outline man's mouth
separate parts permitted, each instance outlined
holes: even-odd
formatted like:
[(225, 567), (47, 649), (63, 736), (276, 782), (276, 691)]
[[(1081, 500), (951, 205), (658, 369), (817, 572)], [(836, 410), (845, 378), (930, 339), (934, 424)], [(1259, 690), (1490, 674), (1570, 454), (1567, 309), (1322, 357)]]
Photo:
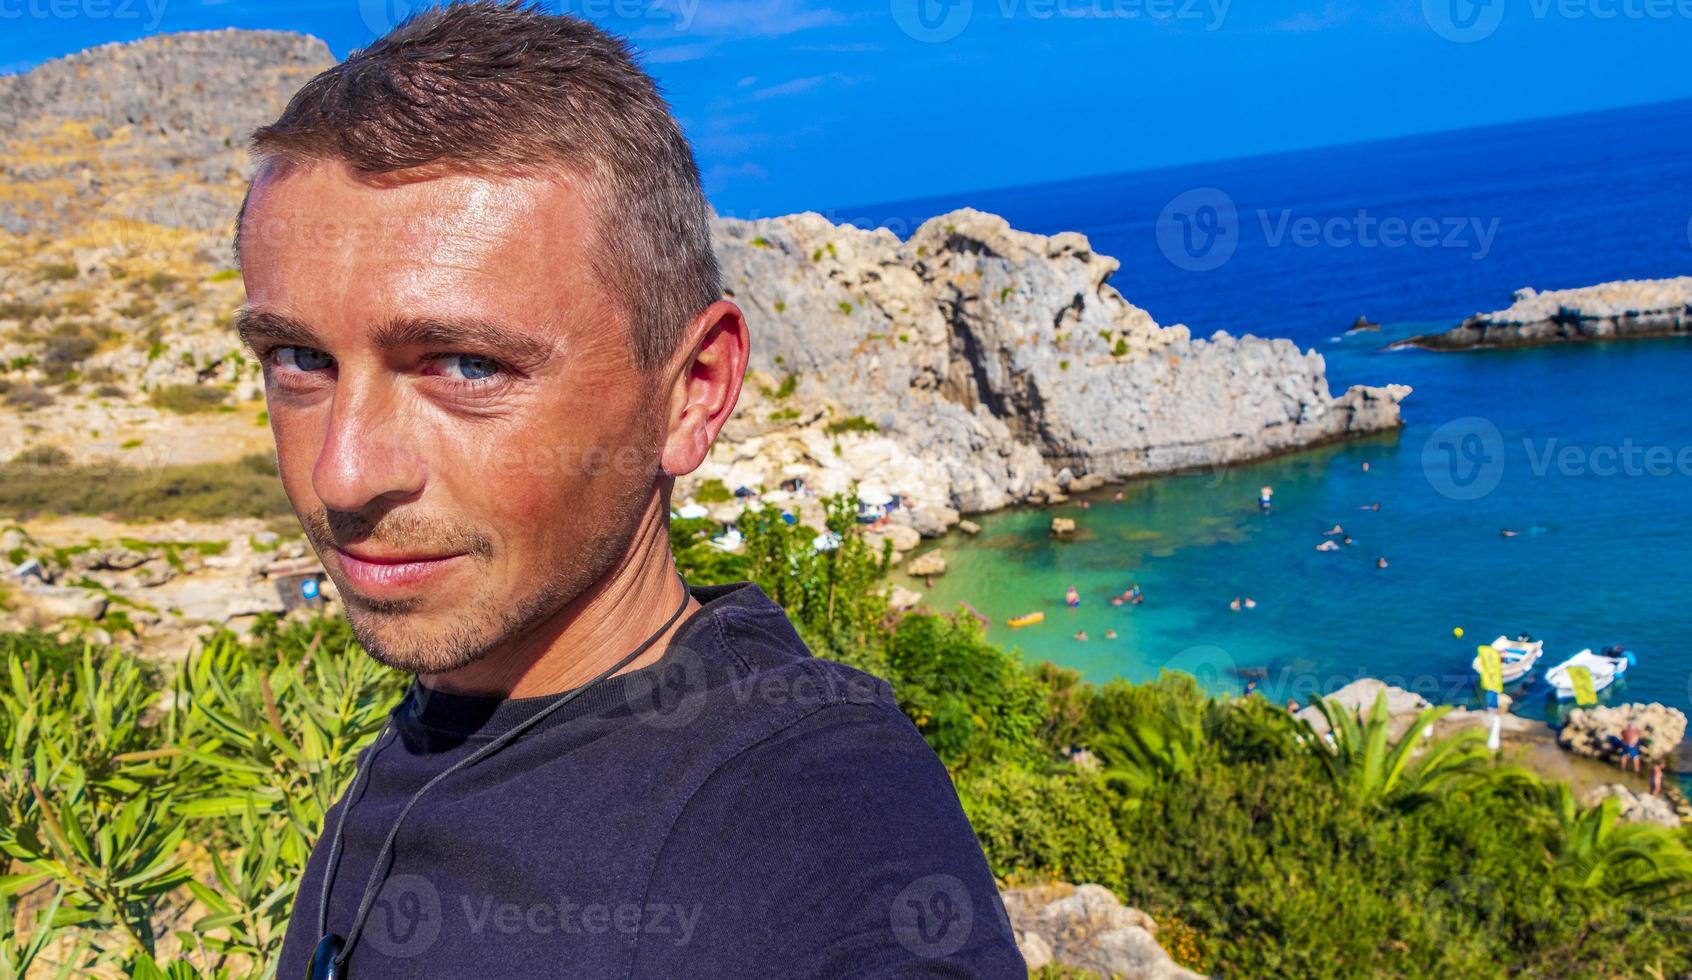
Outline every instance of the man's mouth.
[(348, 579), (361, 590), (369, 592), (385, 592), (401, 590), (431, 580), (459, 564), (464, 554), (433, 554), (386, 552), (361, 549), (355, 551), (337, 547), (334, 552)]

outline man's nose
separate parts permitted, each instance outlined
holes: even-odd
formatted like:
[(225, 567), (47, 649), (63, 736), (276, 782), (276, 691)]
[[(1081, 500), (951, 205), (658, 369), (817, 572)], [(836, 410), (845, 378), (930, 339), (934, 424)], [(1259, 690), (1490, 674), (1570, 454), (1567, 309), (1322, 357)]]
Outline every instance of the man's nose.
[(327, 431), (312, 474), (314, 489), (325, 507), (333, 511), (357, 511), (378, 500), (399, 502), (420, 494), (427, 479), (426, 455), (422, 450), (424, 438), (416, 419), (405, 411), (403, 394), (389, 385), (343, 381), (335, 391)]

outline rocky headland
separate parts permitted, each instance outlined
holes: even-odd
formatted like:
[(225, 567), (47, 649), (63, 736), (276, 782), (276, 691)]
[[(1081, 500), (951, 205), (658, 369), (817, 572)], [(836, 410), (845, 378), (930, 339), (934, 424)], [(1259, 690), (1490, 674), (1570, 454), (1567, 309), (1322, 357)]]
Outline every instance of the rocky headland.
[(1392, 348), (1414, 347), (1439, 351), (1453, 351), (1534, 346), (1554, 343), (1615, 340), (1692, 334), (1692, 276), (1668, 279), (1615, 281), (1587, 287), (1540, 292), (1528, 287), (1515, 292), (1511, 306), (1501, 311), (1474, 314), (1449, 331), (1407, 338), (1394, 344)]

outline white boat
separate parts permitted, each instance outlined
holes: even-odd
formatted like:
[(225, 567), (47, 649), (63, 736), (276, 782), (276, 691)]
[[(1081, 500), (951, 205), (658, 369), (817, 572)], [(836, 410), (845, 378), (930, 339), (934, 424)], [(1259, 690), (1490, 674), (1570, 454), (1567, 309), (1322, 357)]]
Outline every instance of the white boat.
[[(1509, 683), (1518, 680), (1532, 670), (1543, 654), (1543, 641), (1533, 640), (1524, 634), (1513, 640), (1501, 635), (1490, 644), (1499, 652), (1502, 671), (1502, 682)], [(1473, 670), (1480, 673), (1480, 659), (1477, 654), (1472, 663)]]
[(1552, 685), (1559, 700), (1569, 700), (1575, 697), (1573, 686), (1568, 675), (1568, 668), (1576, 666), (1585, 667), (1591, 674), (1594, 692), (1603, 691), (1626, 672), (1636, 662), (1632, 652), (1616, 647), (1611, 647), (1600, 653), (1594, 654), (1588, 647), (1546, 671), (1545, 679)]

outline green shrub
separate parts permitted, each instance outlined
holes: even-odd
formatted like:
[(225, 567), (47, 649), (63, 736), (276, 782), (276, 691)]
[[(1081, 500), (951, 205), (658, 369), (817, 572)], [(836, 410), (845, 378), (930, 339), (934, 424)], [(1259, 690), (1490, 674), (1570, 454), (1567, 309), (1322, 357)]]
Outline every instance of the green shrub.
[(733, 494), (721, 479), (712, 477), (701, 481), (694, 495), (696, 500), (703, 504), (726, 502), (734, 499)]
[(190, 414), (214, 410), (225, 403), (227, 394), (218, 388), (206, 385), (177, 383), (158, 387), (151, 392), (150, 401), (155, 407), (183, 414)]
[(909, 614), (899, 621), (888, 648), (888, 666), (901, 706), (950, 769), (957, 771), (995, 763), (1035, 765), (1050, 758), (1049, 748), (1040, 740), (1044, 699), (1040, 685), (1015, 656), (986, 641), (982, 627), (973, 617), (963, 613), (951, 618), (928, 614)]
[(73, 461), (70, 453), (62, 448), (55, 446), (35, 446), (20, 452), (11, 459), (12, 464), (39, 467), (59, 467), (68, 465)]
[(1102, 884), (1120, 893), (1130, 847), (1116, 827), (1116, 812), (1122, 803), (1099, 779), (1070, 768), (1041, 772), (1014, 765), (1000, 765), (958, 780), (959, 797), (988, 858), (994, 875), (1017, 885), (1059, 881)]
[(0, 483), (0, 514), (19, 518), (43, 514), (109, 515), (119, 520), (217, 520), (232, 517), (278, 517), (293, 513), (267, 453), (239, 461), (147, 467), (131, 467), (105, 463), (11, 472)]
[(824, 428), (828, 435), (835, 436), (849, 432), (873, 433), (880, 431), (876, 424), (861, 416), (852, 416), (828, 423)]

